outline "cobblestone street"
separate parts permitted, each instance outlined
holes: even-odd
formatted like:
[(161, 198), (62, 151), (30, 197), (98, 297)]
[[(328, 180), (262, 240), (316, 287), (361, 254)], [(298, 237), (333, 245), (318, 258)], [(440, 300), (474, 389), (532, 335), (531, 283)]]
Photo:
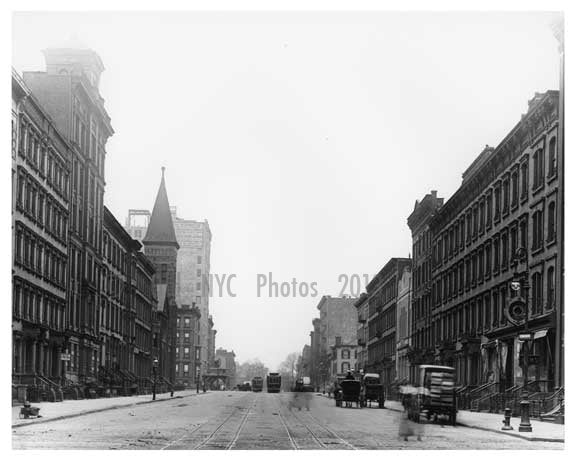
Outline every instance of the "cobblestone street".
[(398, 430), (400, 413), (389, 409), (365, 408), (336, 408), (333, 400), (316, 395), (312, 397), (310, 410), (291, 408), (292, 396), (287, 393), (276, 394), (232, 392), (216, 392), (201, 396), (187, 395), (180, 399), (160, 401), (145, 405), (137, 405), (54, 421), (42, 421), (22, 427), (13, 427), (13, 448), (18, 449), (231, 449), (543, 449), (563, 449), (564, 443), (533, 442), (501, 434), (459, 426), (455, 427), (424, 423), (422, 441), (398, 439)]

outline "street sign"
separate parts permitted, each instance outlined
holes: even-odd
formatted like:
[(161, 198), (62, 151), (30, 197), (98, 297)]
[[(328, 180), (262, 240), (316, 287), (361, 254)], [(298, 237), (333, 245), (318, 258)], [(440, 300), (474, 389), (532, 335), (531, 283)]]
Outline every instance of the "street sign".
[(60, 356), (61, 360), (64, 361), (70, 361), (70, 354), (65, 353), (61, 353)]

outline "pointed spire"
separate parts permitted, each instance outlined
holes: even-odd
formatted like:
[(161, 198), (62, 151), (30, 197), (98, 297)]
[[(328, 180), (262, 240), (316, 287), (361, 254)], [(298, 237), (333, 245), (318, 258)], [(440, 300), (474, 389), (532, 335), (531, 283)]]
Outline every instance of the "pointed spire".
[(146, 245), (171, 245), (179, 248), (174, 229), (165, 183), (164, 172), (165, 174), (165, 167), (162, 167), (162, 176), (160, 185), (150, 220), (147, 230), (146, 235), (142, 241)]

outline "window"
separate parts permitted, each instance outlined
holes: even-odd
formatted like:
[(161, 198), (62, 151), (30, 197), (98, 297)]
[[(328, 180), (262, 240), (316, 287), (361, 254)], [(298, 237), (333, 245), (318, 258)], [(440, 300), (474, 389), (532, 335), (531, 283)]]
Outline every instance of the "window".
[(555, 305), (555, 276), (554, 267), (550, 267), (547, 272), (547, 298), (546, 309), (553, 309)]
[(537, 250), (541, 248), (543, 244), (543, 222), (542, 213), (541, 209), (534, 212), (532, 219), (532, 233), (533, 237), (532, 244), (532, 251)]
[(494, 268), (493, 266), (494, 271), (498, 271), (500, 267), (500, 242), (498, 237), (496, 237), (493, 242), (494, 252)]
[(489, 193), (486, 199), (486, 224), (487, 228), (490, 228), (492, 223), (492, 205), (493, 207), (492, 200), (492, 192), (489, 192)]
[(548, 206), (548, 212), (547, 235), (547, 242), (551, 242), (555, 240), (556, 236), (555, 228), (556, 216), (555, 206), (555, 202), (551, 202)]
[(502, 269), (506, 271), (508, 264), (508, 233), (504, 232), (501, 237), (502, 243)]
[(494, 196), (494, 207), (495, 205), (494, 212), (494, 220), (499, 219), (500, 215), (501, 205), (501, 189), (499, 184), (495, 189)]
[(502, 192), (503, 196), (503, 214), (507, 214), (509, 210), (510, 202), (510, 183), (509, 179), (505, 179), (503, 183), (503, 188)]
[(347, 349), (343, 349), (341, 352), (341, 358), (344, 359), (350, 359), (350, 351)]
[(184, 376), (188, 376), (189, 374), (189, 364), (183, 364), (183, 374)]
[(521, 169), (521, 176), (520, 178), (521, 182), (520, 187), (521, 185), (521, 198), (526, 198), (528, 193), (528, 163), (526, 162), (522, 164)]
[(544, 177), (544, 167), (543, 150), (539, 148), (533, 155), (533, 189), (536, 189), (543, 185)]
[(349, 362), (343, 362), (341, 365), (341, 372), (344, 373), (348, 372), (350, 370), (350, 366)]
[(202, 262), (202, 256), (198, 255), (200, 256), (197, 256), (197, 264), (201, 264)]
[(175, 366), (175, 369), (176, 375), (179, 375), (179, 366), (178, 362)]
[(517, 171), (512, 174), (512, 189), (511, 202), (511, 206), (514, 207), (518, 205), (519, 197), (519, 180), (518, 173)]
[(498, 314), (499, 300), (499, 296), (497, 291), (494, 291), (492, 295), (492, 326), (495, 327), (498, 325)]
[(190, 325), (190, 320), (192, 320), (188, 317), (185, 317), (184, 320), (184, 325), (185, 327), (189, 327)]
[(184, 358), (189, 358), (190, 356), (190, 348), (188, 347), (184, 347)]
[(543, 289), (542, 282), (542, 273), (537, 272), (532, 275), (532, 281), (531, 285), (532, 293), (532, 314), (538, 314), (542, 312), (542, 301), (543, 303), (542, 294)]
[(552, 137), (549, 142), (548, 151), (548, 177), (552, 177), (556, 174), (557, 170), (557, 156), (556, 141), (556, 137)]

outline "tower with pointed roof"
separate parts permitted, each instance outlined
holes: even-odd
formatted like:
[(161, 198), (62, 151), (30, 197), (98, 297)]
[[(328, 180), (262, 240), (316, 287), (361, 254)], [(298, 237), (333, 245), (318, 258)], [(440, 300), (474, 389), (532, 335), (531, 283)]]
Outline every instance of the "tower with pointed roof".
[(144, 252), (156, 269), (155, 282), (158, 299), (158, 308), (156, 312), (156, 318), (153, 335), (153, 352), (158, 361), (158, 375), (174, 384), (175, 372), (175, 358), (176, 296), (175, 288), (177, 263), (177, 255), (179, 247), (174, 229), (165, 182), (165, 168), (162, 166), (162, 178), (146, 234), (142, 242), (144, 246)]

